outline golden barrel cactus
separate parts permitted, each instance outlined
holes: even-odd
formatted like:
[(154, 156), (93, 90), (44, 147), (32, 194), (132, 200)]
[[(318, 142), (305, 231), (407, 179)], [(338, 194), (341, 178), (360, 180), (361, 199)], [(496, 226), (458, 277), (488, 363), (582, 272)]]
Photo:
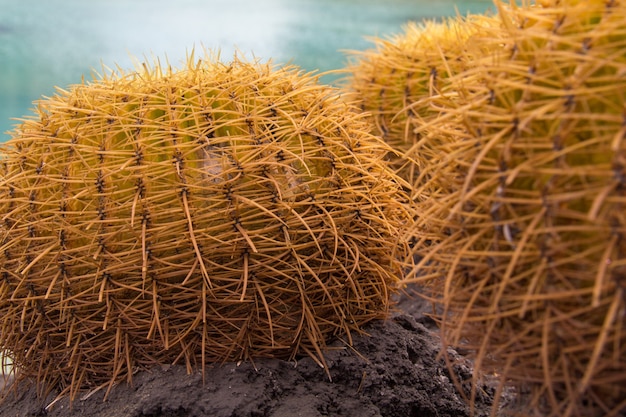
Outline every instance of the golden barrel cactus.
[(31, 378), (74, 396), (78, 390), (130, 379), (133, 372), (158, 363), (179, 363), (205, 371), (205, 363), (268, 356), (288, 359), (307, 353), (323, 364), (323, 349), (329, 338), (357, 331), (368, 321), (386, 316), (390, 295), (399, 279), (406, 245), (400, 232), (410, 220), (398, 180), (384, 163), (386, 144), (371, 135), (363, 117), (332, 88), (317, 84), (317, 78), (290, 66), (281, 67), (238, 59), (226, 64), (209, 54), (198, 61), (192, 55), (180, 70), (149, 65), (135, 72), (115, 73), (70, 88), (38, 102), (35, 115), (24, 119), (2, 150), (0, 192), (0, 349), (8, 352), (20, 380)]
[(371, 115), (374, 127), (373, 133), (382, 137), (395, 151), (390, 157), (392, 167), (410, 184), (423, 183), (422, 177), (429, 175), (429, 157), (436, 157), (436, 147), (446, 141), (445, 137), (427, 137), (428, 125), (433, 122), (440, 124), (445, 116), (433, 100), (449, 88), (449, 79), (472, 65), (476, 58), (488, 52), (477, 47), (483, 45), (488, 48), (494, 45), (481, 42), (486, 33), (484, 29), (500, 23), (494, 17), (486, 15), (469, 15), (465, 17), (446, 18), (442, 21), (426, 21), (419, 24), (412, 22), (405, 27), (403, 33), (387, 38), (371, 38), (376, 48), (368, 50), (351, 52), (349, 65), (346, 69), (345, 88), (352, 93), (363, 110)]
[[(427, 191), (438, 187), (455, 190), (439, 198), (423, 199), (417, 205), (416, 252), (423, 258), (416, 268), (417, 280), (429, 284), (431, 295), (443, 305), (442, 327), (446, 344), (464, 344), (477, 352), (476, 366), (502, 374), (502, 384), (512, 382), (530, 389), (530, 402), (523, 411), (549, 416), (618, 416), (626, 410), (626, 171), (626, 1), (586, 1), (556, 0), (518, 6), (495, 1), (501, 24), (492, 26), (493, 36), (484, 36), (480, 48), (494, 52), (474, 61), (471, 67), (449, 80), (449, 86), (438, 102), (449, 116), (444, 122), (428, 126), (433, 138), (455, 132), (431, 167), (430, 184), (421, 184)], [(456, 179), (453, 187), (447, 182)]]

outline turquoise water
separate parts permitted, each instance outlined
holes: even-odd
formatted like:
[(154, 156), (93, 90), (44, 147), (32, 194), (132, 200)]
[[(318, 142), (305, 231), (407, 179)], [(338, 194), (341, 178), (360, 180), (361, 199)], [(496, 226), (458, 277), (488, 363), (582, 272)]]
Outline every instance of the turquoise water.
[(33, 100), (53, 93), (55, 84), (62, 87), (80, 82), (82, 76), (90, 78), (93, 70), (101, 71), (102, 65), (127, 69), (133, 67), (133, 57), (164, 57), (176, 67), (191, 49), (204, 47), (221, 50), (222, 59), (228, 62), (236, 49), (249, 58), (271, 59), (277, 63), (291, 62), (309, 70), (325, 71), (340, 68), (345, 64), (344, 50), (365, 49), (371, 45), (365, 36), (385, 36), (400, 32), (406, 22), (451, 15), (483, 12), (492, 6), (491, 0), (456, 1), (452, 0), (183, 0), (166, 2), (161, 0), (0, 0), (0, 142), (10, 138), (6, 132), (17, 122), (10, 119), (29, 114)]

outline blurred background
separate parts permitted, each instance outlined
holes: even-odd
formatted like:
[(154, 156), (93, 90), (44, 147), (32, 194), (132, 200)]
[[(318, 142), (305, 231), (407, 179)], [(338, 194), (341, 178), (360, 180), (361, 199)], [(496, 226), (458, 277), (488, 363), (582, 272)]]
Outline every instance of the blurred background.
[[(384, 37), (400, 33), (407, 22), (471, 13), (483, 13), (492, 7), (492, 0), (182, 0), (174, 1), (152, 0), (0, 0), (0, 143), (10, 138), (6, 132), (19, 122), (10, 119), (31, 114), (32, 101), (54, 93), (54, 86), (64, 87), (81, 81), (82, 76), (90, 80), (94, 70), (101, 73), (103, 67), (133, 69), (133, 58), (152, 61), (153, 56), (165, 58), (176, 68), (192, 48), (220, 49), (222, 61), (230, 61), (235, 50), (239, 50), (248, 58), (271, 59), (276, 63), (293, 63), (307, 70), (327, 71), (341, 68), (346, 62), (345, 50), (363, 50), (372, 46), (366, 36)], [(327, 75), (321, 80), (332, 84), (337, 76)]]

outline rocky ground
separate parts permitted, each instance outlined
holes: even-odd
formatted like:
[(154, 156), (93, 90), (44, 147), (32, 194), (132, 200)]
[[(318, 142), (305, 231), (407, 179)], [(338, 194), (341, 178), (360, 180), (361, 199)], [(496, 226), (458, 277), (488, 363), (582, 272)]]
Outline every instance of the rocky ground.
[[(352, 416), (373, 417), (458, 417), (470, 415), (470, 409), (457, 389), (445, 364), (438, 358), (439, 344), (434, 323), (422, 312), (427, 308), (422, 301), (404, 296), (400, 301), (392, 318), (386, 321), (371, 323), (366, 329), (369, 335), (355, 337), (353, 347), (349, 348), (341, 341), (334, 342), (326, 358), (331, 377), (310, 358), (301, 358), (297, 363), (271, 359), (258, 360), (254, 363), (226, 364), (209, 368), (203, 381), (200, 372), (189, 374), (183, 366), (166, 366), (135, 374), (132, 385), (120, 384), (113, 389), (105, 401), (103, 391), (84, 394), (71, 405), (65, 397), (53, 403), (54, 395), (44, 399), (38, 398), (33, 388), (14, 391), (0, 407), (0, 417), (50, 416), (123, 417), (254, 417), (261, 416), (284, 417)], [(486, 416), (490, 412), (494, 390), (486, 384), (481, 390), (475, 405), (475, 416)], [(461, 363), (453, 371), (461, 380), (471, 378), (471, 362), (456, 354)]]

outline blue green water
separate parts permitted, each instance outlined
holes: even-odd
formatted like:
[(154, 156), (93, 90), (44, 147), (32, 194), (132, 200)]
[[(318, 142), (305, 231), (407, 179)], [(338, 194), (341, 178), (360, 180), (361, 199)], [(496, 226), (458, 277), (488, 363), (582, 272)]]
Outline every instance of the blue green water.
[(103, 65), (128, 69), (133, 67), (132, 57), (166, 57), (173, 66), (177, 66), (191, 49), (204, 47), (221, 51), (222, 60), (228, 61), (236, 49), (249, 58), (270, 59), (277, 63), (291, 62), (309, 70), (326, 71), (343, 67), (346, 60), (343, 50), (365, 49), (372, 45), (364, 38), (368, 36), (387, 36), (401, 31), (406, 22), (451, 15), (483, 12), (492, 6), (491, 0), (184, 0), (173, 1), (153, 0), (0, 0), (0, 142), (9, 139), (7, 132), (18, 122), (10, 119), (28, 115), (35, 99), (54, 93), (54, 86), (64, 86), (80, 82), (82, 75), (89, 79), (94, 69), (100, 71)]

